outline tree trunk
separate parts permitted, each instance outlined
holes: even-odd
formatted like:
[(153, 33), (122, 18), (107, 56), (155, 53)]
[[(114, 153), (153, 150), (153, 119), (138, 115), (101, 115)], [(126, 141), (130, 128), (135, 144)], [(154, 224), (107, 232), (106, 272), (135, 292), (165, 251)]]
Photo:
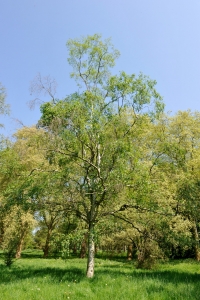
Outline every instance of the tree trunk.
[(131, 244), (129, 244), (127, 250), (127, 260), (130, 260), (128, 261), (132, 260), (133, 256), (133, 245)]
[(17, 245), (17, 247), (15, 257), (17, 259), (21, 258), (21, 254), (23, 246), (23, 244), (25, 237), (27, 233), (27, 232), (26, 228), (22, 228), (22, 230), (19, 241)]
[(48, 229), (46, 240), (45, 245), (43, 249), (43, 253), (44, 253), (43, 257), (46, 258), (48, 257), (49, 251), (49, 245), (52, 232), (52, 230), (50, 229)]
[(76, 255), (77, 255), (77, 245), (75, 243), (72, 248), (73, 254)]
[(199, 241), (199, 237), (196, 224), (194, 221), (191, 229), (192, 233), (192, 234), (194, 241), (194, 249), (195, 259), (198, 261), (200, 261), (200, 252)]
[(94, 275), (94, 260), (95, 252), (94, 235), (94, 225), (92, 224), (89, 225), (88, 242), (88, 252), (87, 269), (87, 273), (86, 273), (88, 278), (92, 278)]
[(23, 245), (23, 240), (20, 240), (19, 244), (17, 246), (16, 254), (15, 255), (16, 260), (17, 259), (21, 258), (22, 247)]
[(3, 241), (4, 231), (4, 225), (2, 221), (0, 224), (0, 243), (1, 245)]
[(85, 258), (86, 257), (87, 245), (86, 239), (86, 235), (84, 235), (84, 239), (81, 244), (80, 258)]

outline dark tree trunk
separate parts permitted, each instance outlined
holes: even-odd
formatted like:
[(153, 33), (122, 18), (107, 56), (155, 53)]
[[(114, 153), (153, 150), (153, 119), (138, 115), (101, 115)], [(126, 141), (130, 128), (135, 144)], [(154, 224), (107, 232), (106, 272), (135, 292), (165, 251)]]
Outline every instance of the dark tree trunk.
[(86, 256), (87, 249), (87, 245), (85, 237), (84, 238), (84, 239), (81, 244), (80, 258), (85, 258)]
[(52, 230), (50, 229), (48, 229), (47, 235), (44, 248), (43, 249), (43, 253), (44, 253), (43, 257), (46, 258), (48, 257), (49, 253), (49, 248), (50, 240), (52, 232)]
[(193, 246), (195, 258), (198, 261), (200, 261), (200, 252), (199, 241), (199, 237), (197, 227), (195, 222), (193, 222), (193, 225), (191, 229), (194, 242), (194, 246)]
[(133, 256), (133, 245), (131, 244), (129, 244), (127, 250), (127, 260), (130, 260), (128, 261), (132, 260)]

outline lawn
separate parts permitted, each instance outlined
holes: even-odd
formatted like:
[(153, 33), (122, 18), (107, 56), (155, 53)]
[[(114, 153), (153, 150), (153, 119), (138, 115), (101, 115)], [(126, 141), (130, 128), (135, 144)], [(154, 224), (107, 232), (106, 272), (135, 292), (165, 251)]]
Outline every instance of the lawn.
[(40, 254), (36, 255), (27, 252), (9, 268), (4, 265), (2, 257), (0, 260), (0, 284), (1, 288), (0, 295), (0, 300), (59, 300), (63, 299), (114, 300), (120, 299), (129, 300), (135, 299), (140, 300), (144, 299), (161, 300), (179, 299), (186, 300), (200, 299), (200, 264), (191, 260), (185, 260), (161, 263), (153, 270), (139, 270), (134, 267), (134, 263), (121, 260), (96, 259), (95, 272), (94, 278), (90, 279), (85, 277), (86, 259), (70, 258), (66, 260), (56, 259), (42, 259)]

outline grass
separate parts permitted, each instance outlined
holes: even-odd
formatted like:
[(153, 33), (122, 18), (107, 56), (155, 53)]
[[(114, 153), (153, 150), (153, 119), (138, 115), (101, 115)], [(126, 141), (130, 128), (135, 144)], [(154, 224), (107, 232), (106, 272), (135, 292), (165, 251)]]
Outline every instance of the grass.
[(172, 299), (177, 300), (187, 300), (200, 299), (200, 265), (192, 260), (176, 261), (159, 264), (156, 269), (148, 271), (135, 269), (134, 264), (131, 262), (116, 260), (96, 259), (95, 271), (95, 275), (91, 280), (85, 277), (86, 260), (75, 258), (64, 261), (60, 259), (42, 259), (40, 253), (24, 252), (22, 259), (18, 260), (9, 268), (4, 266), (2, 257), (0, 260), (0, 300), (59, 300), (64, 299), (111, 300), (128, 300), (143, 300), (147, 299), (158, 300), (168, 300)]

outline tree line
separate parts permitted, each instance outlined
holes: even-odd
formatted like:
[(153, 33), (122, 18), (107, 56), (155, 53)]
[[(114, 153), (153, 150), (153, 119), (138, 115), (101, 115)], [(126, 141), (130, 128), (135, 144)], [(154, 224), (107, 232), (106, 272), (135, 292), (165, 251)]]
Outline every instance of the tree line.
[[(70, 251), (83, 257), (87, 254), (87, 277), (93, 277), (95, 253), (100, 249), (127, 249), (129, 260), (136, 254), (138, 267), (150, 268), (158, 258), (193, 257), (200, 260), (199, 239), (200, 146), (200, 112), (180, 111), (172, 116), (164, 113), (164, 101), (156, 90), (156, 82), (143, 74), (127, 74), (123, 71), (116, 75), (110, 73), (119, 54), (109, 39), (103, 41), (100, 35), (96, 35), (69, 40), (67, 44), (69, 56), (68, 62), (72, 67), (71, 77), (77, 81), (78, 91), (69, 95), (63, 99), (55, 99), (54, 94), (47, 88), (50, 100), (40, 105), (41, 117), (36, 127), (25, 127), (15, 132), (15, 141), (7, 141), (2, 137), (0, 153), (0, 246), (4, 250), (8, 265), (14, 255), (19, 259), (24, 244), (33, 243), (43, 249), (45, 258), (50, 252), (59, 253), (66, 258)], [(0, 112), (4, 113), (5, 101), (0, 102), (2, 108)], [(0, 99), (5, 99), (4, 89), (2, 91)]]

